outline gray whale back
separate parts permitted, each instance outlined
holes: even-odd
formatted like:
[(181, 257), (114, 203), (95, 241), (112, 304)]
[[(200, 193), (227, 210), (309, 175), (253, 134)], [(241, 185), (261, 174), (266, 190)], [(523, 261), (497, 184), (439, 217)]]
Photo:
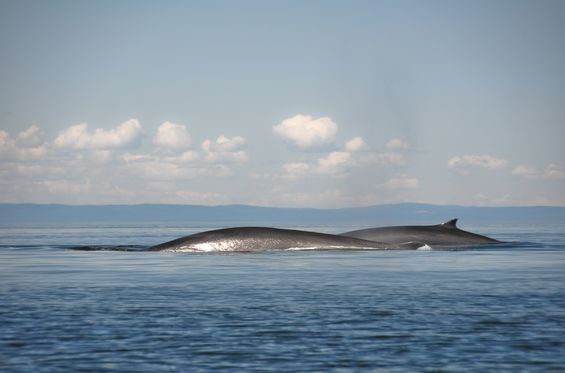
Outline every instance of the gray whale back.
[(353, 237), (288, 229), (284, 229), (260, 227), (236, 227), (202, 232), (183, 237), (148, 248), (149, 251), (198, 252), (216, 252), (220, 251), (239, 252), (248, 252), (274, 250), (318, 248), (323, 249), (415, 249), (423, 244), (417, 243), (396, 244), (376, 242)]
[(435, 225), (394, 226), (371, 228), (358, 230), (342, 233), (342, 236), (389, 243), (399, 243), (409, 241), (417, 241), (422, 242), (428, 245), (444, 246), (465, 245), (486, 244), (501, 243), (495, 239), (459, 229), (456, 225), (458, 219), (453, 219), (444, 223)]

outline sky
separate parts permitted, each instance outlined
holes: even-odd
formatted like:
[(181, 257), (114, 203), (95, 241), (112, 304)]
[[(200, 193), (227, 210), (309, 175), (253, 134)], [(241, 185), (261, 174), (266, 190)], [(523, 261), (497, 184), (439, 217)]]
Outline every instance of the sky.
[(482, 206), (513, 206), (536, 205), (565, 206), (565, 1), (314, 1), (1, 1), (0, 6), (0, 203), (128, 204), (159, 203), (335, 208), (404, 202)]

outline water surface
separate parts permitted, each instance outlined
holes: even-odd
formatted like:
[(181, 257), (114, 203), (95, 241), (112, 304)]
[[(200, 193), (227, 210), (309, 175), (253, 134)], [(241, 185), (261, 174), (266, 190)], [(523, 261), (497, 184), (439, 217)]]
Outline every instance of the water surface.
[[(565, 227), (545, 227), (463, 227), (513, 243), (461, 250), (405, 251), (299, 251), (244, 254), (202, 254), (134, 252), (89, 252), (68, 250), (71, 245), (128, 245), (144, 247), (223, 224), (204, 223), (191, 226), (155, 224), (108, 224), (3, 226), (0, 230), (0, 370), (9, 372), (130, 371), (544, 371), (565, 371)], [(334, 233), (350, 230), (348, 226), (294, 226), (298, 228)]]

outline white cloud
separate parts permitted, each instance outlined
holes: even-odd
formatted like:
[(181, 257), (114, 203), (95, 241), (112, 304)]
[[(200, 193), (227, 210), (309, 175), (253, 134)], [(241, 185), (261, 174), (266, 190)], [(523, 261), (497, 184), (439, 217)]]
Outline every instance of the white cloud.
[(197, 152), (189, 150), (177, 156), (167, 156), (156, 154), (136, 154), (126, 153), (121, 158), (127, 168), (127, 172), (134, 178), (142, 175), (141, 179), (145, 178), (151, 180), (180, 180), (193, 179), (197, 177), (208, 176), (213, 176), (222, 177), (234, 174), (227, 166), (221, 165), (210, 165), (199, 162), (200, 157)]
[(286, 172), (299, 173), (304, 173), (308, 171), (309, 171), (310, 167), (308, 164), (304, 163), (287, 163), (289, 164), (284, 164), (283, 167), (284, 168)]
[(185, 163), (193, 163), (199, 160), (201, 158), (197, 152), (190, 150), (188, 150), (177, 156), (168, 156), (148, 154), (135, 154), (127, 153), (121, 156), (121, 160), (126, 163), (155, 162), (172, 163), (176, 163), (180, 164)]
[(192, 162), (197, 161), (200, 157), (198, 153), (194, 151), (189, 150), (184, 152), (179, 156), (174, 158), (175, 161), (180, 162)]
[(49, 193), (56, 194), (78, 194), (90, 191), (90, 183), (73, 182), (66, 180), (47, 180), (38, 182), (39, 185), (46, 189)]
[(69, 203), (73, 204), (94, 203), (123, 203), (126, 201), (134, 201), (139, 191), (131, 188), (117, 185), (113, 180), (98, 179), (94, 181), (88, 178), (77, 179), (55, 178), (54, 179), (35, 182), (26, 185), (27, 192), (37, 194), (37, 202), (46, 203)]
[(113, 157), (112, 151), (106, 150), (96, 150), (92, 152), (91, 152), (90, 156), (93, 161), (100, 163), (106, 163), (112, 160), (112, 155)]
[(150, 161), (157, 159), (153, 156), (148, 154), (137, 154), (125, 153), (121, 158), (124, 162), (129, 163), (139, 162)]
[(174, 192), (175, 198), (172, 202), (169, 203), (199, 204), (212, 205), (217, 205), (226, 204), (230, 201), (228, 196), (224, 194), (220, 193), (206, 192), (199, 192), (183, 190)]
[(396, 166), (401, 166), (406, 164), (406, 160), (403, 154), (386, 152), (387, 153), (379, 153), (373, 152), (369, 154), (360, 158), (360, 163), (366, 165)]
[(34, 126), (29, 129), (19, 133), (16, 140), (12, 139), (8, 133), (0, 130), (0, 159), (14, 161), (29, 161), (45, 159), (48, 155), (48, 149), (43, 145), (39, 145), (40, 139), (37, 137), (39, 133), (37, 127)]
[(298, 162), (299, 163), (289, 163), (282, 165), (285, 172), (282, 177), (282, 178), (290, 180), (295, 180), (306, 176), (310, 173), (311, 169), (310, 165), (306, 163), (302, 163)]
[(246, 145), (244, 138), (240, 136), (236, 136), (230, 139), (222, 135), (217, 138), (216, 142), (210, 142), (209, 146), (209, 150), (213, 152), (236, 152), (245, 149)]
[(13, 140), (11, 139), (9, 134), (5, 131), (0, 130), (0, 159), (5, 159), (3, 160), (10, 159), (14, 157), (15, 157), (15, 145)]
[(202, 175), (217, 177), (228, 177), (234, 175), (234, 171), (229, 167), (226, 165), (221, 164), (217, 164), (210, 167), (202, 168)]
[(54, 143), (55, 147), (59, 148), (76, 149), (82, 149), (86, 148), (89, 144), (91, 140), (91, 136), (88, 132), (86, 123), (76, 125), (72, 126), (60, 132), (59, 135), (55, 138)]
[(348, 167), (354, 166), (354, 160), (351, 153), (347, 152), (330, 152), (327, 157), (322, 158), (318, 159), (317, 168), (317, 172), (324, 174), (341, 174), (346, 171)]
[(512, 174), (518, 176), (526, 178), (537, 178), (539, 175), (539, 171), (534, 168), (530, 166), (522, 165), (518, 165), (512, 170)]
[(389, 140), (386, 145), (387, 149), (392, 150), (390, 151), (399, 150), (405, 150), (410, 148), (410, 145), (399, 138), (394, 138), (390, 140)]
[(330, 117), (324, 117), (316, 119), (306, 115), (298, 115), (284, 120), (278, 125), (272, 127), (273, 132), (301, 150), (309, 150), (318, 149), (334, 142), (335, 136), (337, 132), (337, 125)]
[(135, 119), (131, 119), (108, 131), (99, 128), (95, 130), (94, 134), (93, 134), (90, 146), (94, 149), (98, 149), (121, 148), (135, 146), (140, 142), (142, 134), (142, 129), (140, 123)]
[(0, 130), (0, 146), (3, 147), (7, 146), (7, 145), (9, 141), (9, 135), (6, 131)]
[(285, 172), (282, 177), (283, 179), (294, 180), (314, 174), (320, 175), (339, 176), (337, 177), (346, 176), (349, 171), (354, 168), (381, 166), (403, 166), (406, 162), (404, 156), (399, 153), (354, 152), (346, 151), (335, 151), (329, 153), (325, 156), (318, 159), (316, 163), (312, 164), (302, 162), (294, 163), (288, 163), (283, 165)]
[(140, 159), (129, 162), (127, 168), (123, 167), (122, 171), (127, 174), (131, 178), (135, 178), (143, 180), (162, 181), (177, 181), (193, 179), (207, 176), (214, 177), (224, 177), (234, 175), (229, 167), (220, 164), (206, 167), (198, 164), (187, 166), (181, 163), (170, 161), (160, 158), (147, 159)]
[(565, 170), (562, 169), (558, 166), (554, 164), (550, 164), (544, 169), (543, 176), (546, 179), (551, 179), (560, 180), (565, 179)]
[(178, 180), (189, 179), (193, 178), (197, 176), (197, 172), (194, 172), (194, 170), (184, 168), (174, 163), (170, 163), (157, 161), (153, 161), (151, 162), (144, 162), (140, 163), (137, 170), (141, 171), (144, 176), (149, 179), (154, 180)]
[(345, 150), (350, 152), (354, 152), (361, 151), (368, 149), (368, 147), (364, 140), (360, 137), (358, 136), (353, 138), (345, 143)]
[(220, 136), (214, 141), (207, 139), (202, 143), (202, 148), (206, 153), (206, 160), (213, 163), (236, 162), (244, 162), (248, 160), (247, 153), (243, 150), (246, 146), (245, 139), (239, 136), (236, 136), (230, 139), (222, 135)]
[(34, 125), (21, 132), (17, 135), (16, 142), (17, 146), (23, 148), (37, 147), (42, 144), (42, 134), (40, 128)]
[(165, 149), (178, 151), (179, 150), (185, 150), (189, 148), (191, 143), (191, 139), (189, 134), (186, 128), (186, 126), (169, 122), (165, 122), (159, 126), (157, 133), (153, 140), (153, 143), (158, 146)]
[(475, 168), (481, 168), (485, 169), (494, 170), (502, 169), (506, 167), (508, 163), (505, 159), (497, 158), (493, 157), (489, 155), (465, 155), (461, 157), (459, 156), (452, 157), (447, 163), (448, 168), (455, 170), (465, 175), (470, 174), (470, 169)]
[(531, 179), (561, 180), (565, 179), (565, 171), (555, 164), (549, 164), (544, 170), (540, 171), (533, 167), (525, 165), (518, 165), (512, 170), (512, 174), (521, 177)]
[(92, 134), (88, 132), (88, 125), (84, 123), (72, 126), (60, 132), (53, 142), (55, 147), (63, 149), (73, 149), (77, 150), (86, 149), (113, 149), (133, 147), (139, 144), (142, 136), (142, 128), (139, 122), (135, 119), (131, 119), (110, 130), (106, 130), (98, 128)]
[[(197, 152), (191, 151), (187, 151), (178, 156), (174, 156), (142, 155), (137, 155), (129, 161), (132, 162), (151, 162), (165, 164), (173, 164), (181, 168), (187, 168), (185, 167), (196, 168), (202, 165), (197, 162), (200, 158)], [(135, 158), (140, 157), (137, 159)]]
[(358, 164), (365, 166), (402, 166), (406, 164), (406, 159), (403, 151), (404, 151), (410, 148), (409, 144), (398, 138), (393, 138), (386, 143), (387, 152), (370, 152), (358, 157)]
[(391, 178), (381, 185), (383, 187), (387, 189), (395, 190), (400, 189), (418, 189), (419, 185), (419, 181), (417, 178), (411, 177), (404, 173), (400, 173)]

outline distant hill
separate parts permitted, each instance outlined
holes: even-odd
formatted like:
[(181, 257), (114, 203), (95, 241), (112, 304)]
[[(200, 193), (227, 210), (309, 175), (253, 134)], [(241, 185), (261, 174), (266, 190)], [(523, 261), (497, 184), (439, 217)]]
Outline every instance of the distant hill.
[(46, 204), (0, 204), (0, 224), (36, 223), (103, 222), (225, 222), (230, 225), (251, 224), (261, 225), (278, 223), (282, 225), (305, 224), (346, 224), (369, 225), (416, 224), (436, 224), (454, 218), (460, 218), (463, 224), (530, 223), (548, 223), (565, 224), (565, 207), (470, 207), (451, 205), (435, 205), (411, 203), (402, 203), (354, 208), (330, 209), (260, 207), (244, 205), (213, 206), (149, 204), (133, 205), (68, 205)]

